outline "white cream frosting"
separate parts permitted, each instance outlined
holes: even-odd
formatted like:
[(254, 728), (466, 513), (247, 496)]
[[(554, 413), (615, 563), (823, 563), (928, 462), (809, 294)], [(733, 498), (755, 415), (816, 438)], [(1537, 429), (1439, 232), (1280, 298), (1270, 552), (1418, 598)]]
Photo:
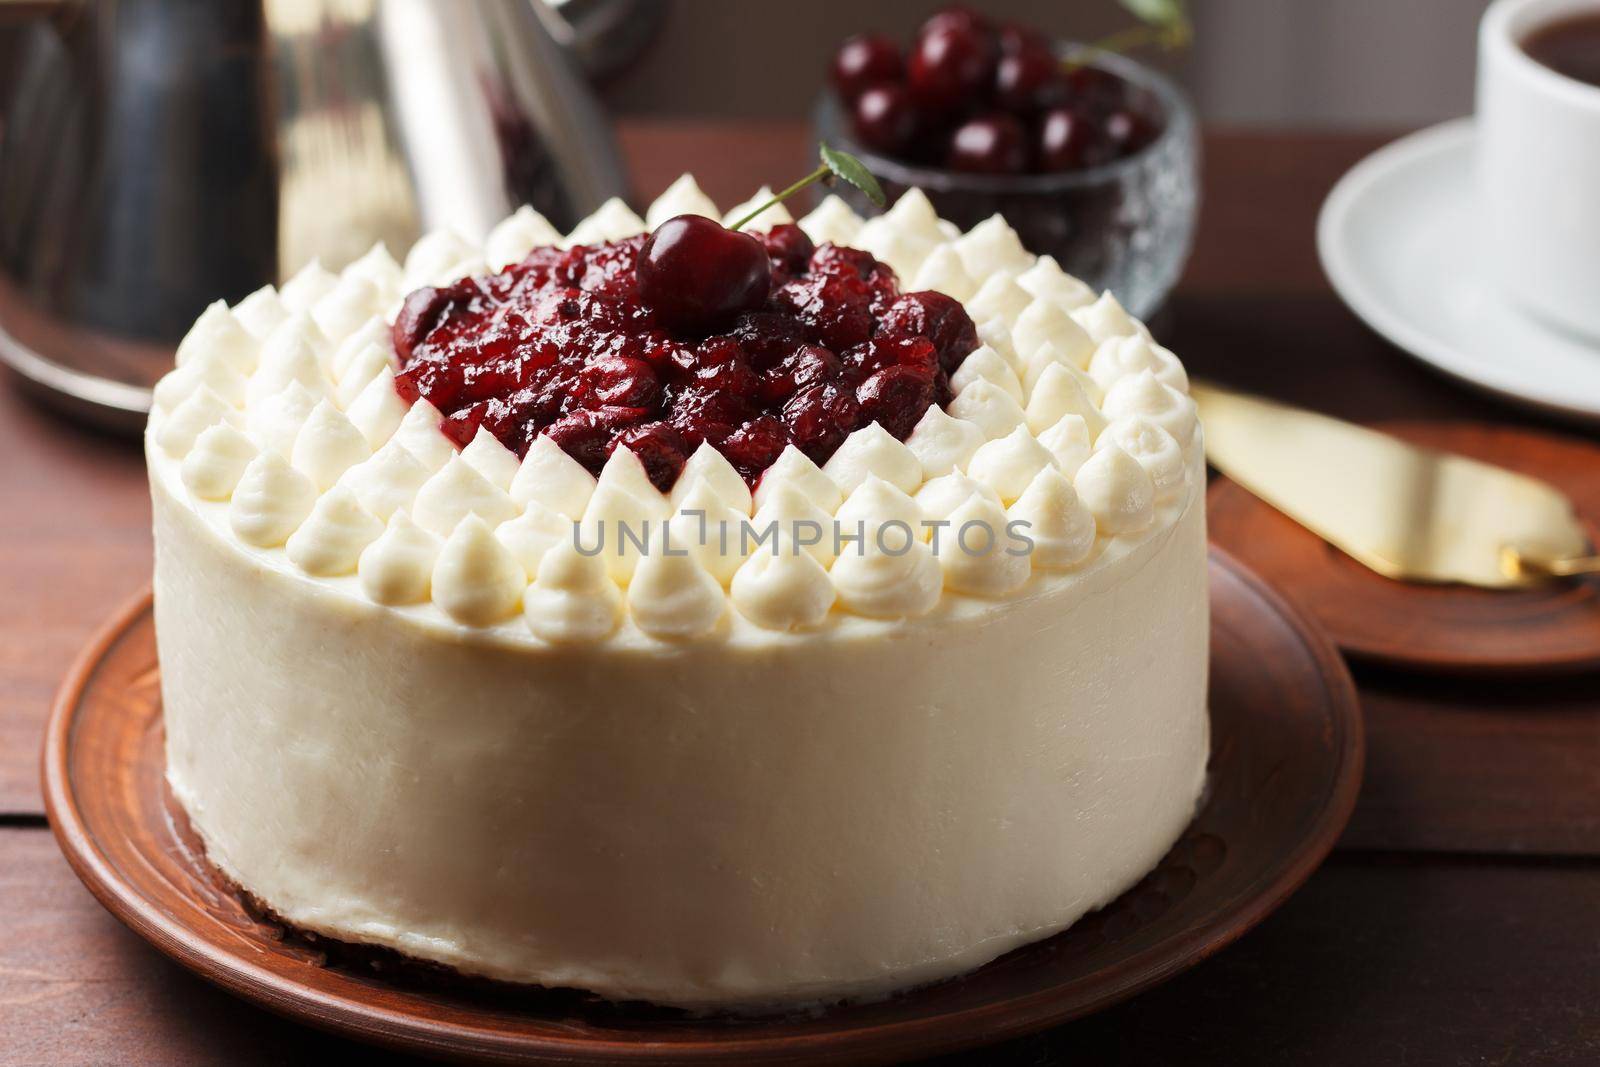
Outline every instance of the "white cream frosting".
[(1035, 299), (1023, 310), (1011, 327), (1012, 342), (1020, 358), (1025, 362), (1045, 343), (1054, 346), (1060, 358), (1080, 368), (1086, 366), (1094, 351), (1094, 343), (1069, 314), (1053, 301)]
[(1046, 469), (1040, 472), (1008, 512), (1010, 520), (1024, 524), (1024, 533), (1034, 544), (1031, 560), (1033, 566), (1048, 569), (1060, 569), (1074, 566), (1087, 558), (1095, 545), (1097, 528), (1094, 515), (1081, 501), (1068, 478), (1060, 470)]
[(668, 186), (649, 207), (645, 216), (647, 225), (652, 229), (668, 219), (682, 215), (695, 215), (715, 219), (721, 215), (714, 201), (704, 193), (692, 175), (685, 173)]
[(342, 412), (325, 398), (311, 412), (297, 434), (291, 455), (292, 465), (310, 478), (319, 491), (326, 491), (333, 487), (346, 470), (368, 458), (372, 453), (367, 439)]
[(1113, 444), (1137, 460), (1149, 475), (1158, 496), (1165, 496), (1182, 489), (1186, 481), (1186, 460), (1181, 447), (1169, 432), (1143, 415), (1121, 417), (1109, 424), (1102, 433), (1101, 440)]
[(498, 488), (474, 468), (462, 454), (451, 456), (444, 467), (420, 486), (411, 505), (412, 517), (420, 526), (442, 537), (449, 536), (468, 514), (476, 515), (492, 528), (515, 518), (520, 511), (508, 494)]
[(959, 392), (976, 380), (983, 379), (1001, 388), (1019, 404), (1023, 404), (1026, 400), (1022, 382), (1008, 363), (990, 345), (981, 345), (964, 359), (950, 379), (952, 391)]
[(752, 493), (742, 477), (722, 453), (706, 442), (702, 442), (688, 458), (677, 482), (670, 493), (670, 502), (674, 509), (681, 508), (684, 498), (692, 491), (704, 490), (714, 494), (727, 507), (748, 516), (753, 506)]
[(430, 477), (428, 469), (399, 441), (391, 440), (368, 459), (350, 468), (340, 479), (340, 484), (349, 486), (366, 509), (385, 522), (397, 511), (411, 506), (418, 492)]
[(354, 333), (373, 316), (380, 313), (387, 301), (383, 292), (373, 281), (356, 273), (347, 271), (332, 290), (312, 307), (310, 315), (332, 347)]
[(1096, 345), (1114, 337), (1123, 337), (1146, 333), (1145, 328), (1128, 314), (1113, 294), (1108, 291), (1102, 294), (1092, 303), (1074, 310), (1073, 317)]
[(499, 490), (509, 493), (513, 481), (519, 470), (520, 462), (517, 456), (507, 448), (492, 434), (480, 427), (473, 438), (461, 451), (461, 458), (480, 475)]
[(613, 580), (625, 586), (630, 580), (648, 542), (650, 530), (668, 516), (650, 500), (636, 495), (614, 482), (601, 478), (579, 522), (577, 535), (580, 544), (596, 554)]
[(437, 230), (421, 237), (404, 258), (403, 285), (408, 290), (431, 285), (445, 285), (477, 271), (484, 265), (481, 252), (462, 236), (450, 230)]
[(1094, 439), (1083, 416), (1076, 414), (1066, 414), (1052, 426), (1039, 434), (1038, 439), (1041, 444), (1051, 451), (1061, 472), (1068, 477), (1074, 476), (1091, 454)]
[(804, 495), (822, 511), (832, 514), (843, 500), (843, 491), (827, 474), (793, 445), (789, 445), (761, 477), (753, 495), (754, 505), (759, 509), (779, 485), (789, 485)]
[(813, 211), (799, 220), (797, 225), (818, 245), (831, 242), (840, 245), (851, 245), (862, 224), (860, 217), (836, 195), (830, 193)]
[(535, 636), (551, 642), (587, 642), (603, 638), (615, 630), (621, 613), (622, 595), (599, 558), (582, 554), (572, 542), (563, 542), (550, 550), (542, 559), (534, 584), (523, 594), (526, 623)]
[(630, 615), (641, 631), (653, 637), (666, 640), (688, 640), (713, 633), (726, 612), (727, 598), (719, 581), (704, 568), (685, 545), (672, 545), (670, 536), (664, 534), (654, 540), (653, 550), (642, 557), (628, 587), (627, 598)]
[(1018, 236), (999, 214), (990, 217), (953, 242), (968, 274), (975, 279), (983, 279), (998, 273), (1018, 273), (1032, 265), (1034, 257), (1025, 250)]
[[(365, 363), (374, 364), (373, 369), (361, 380), (363, 384), (385, 366), (389, 366), (393, 358), (392, 329), (383, 312), (377, 312), (368, 317), (362, 324), (334, 345), (325, 366), (330, 377), (342, 386), (347, 377), (352, 376), (359, 365)], [(340, 390), (339, 399), (341, 404), (348, 404), (353, 394)], [(375, 359), (369, 349), (377, 348), (380, 359)], [(391, 291), (397, 298), (400, 293), (397, 289)]]
[(573, 519), (582, 518), (596, 485), (596, 478), (546, 436), (540, 435), (527, 450), (509, 487), (509, 493), (515, 502), (524, 506), (535, 503)]
[[(749, 219), (741, 229), (745, 231), (765, 232), (778, 225), (793, 222), (793, 217), (782, 203), (774, 203), (763, 209), (759, 214)], [(734, 206), (724, 213), (722, 221), (730, 227), (773, 198), (774, 194), (770, 187), (764, 185), (745, 201)]]
[[(794, 485), (786, 482), (773, 484), (751, 521), (753, 532), (750, 536), (752, 543), (757, 537), (780, 536), (811, 554), (823, 567), (830, 567), (837, 555), (833, 533), (833, 515), (819, 507), (813, 499)], [(763, 550), (751, 544), (756, 553)]]
[(261, 345), (259, 364), (247, 382), (247, 399), (252, 406), (280, 392), (293, 381), (318, 398), (331, 394), (333, 386), (323, 370), (323, 353), (329, 349), (327, 339), (306, 313), (291, 314)]
[(363, 387), (383, 369), (391, 366), (393, 361), (392, 329), (382, 312), (371, 316), (356, 329), (335, 344), (326, 360), (326, 372), (337, 385), (335, 394), (340, 405), (346, 408)]
[(358, 572), (363, 592), (378, 604), (398, 606), (420, 603), (429, 599), (433, 569), (439, 553), (440, 540), (413, 522), (402, 507), (393, 513), (383, 533), (363, 550), (358, 560)]
[(328, 577), (354, 573), (363, 550), (384, 532), (384, 524), (361, 506), (353, 491), (346, 487), (338, 487), (320, 497), (305, 520), (286, 541), (285, 549), (288, 559), (308, 574)]
[(534, 248), (556, 244), (561, 236), (544, 216), (529, 206), (524, 206), (490, 230), (485, 240), (484, 258), (489, 270), (498, 271), (524, 259)]
[(280, 392), (250, 406), (246, 413), (246, 427), (253, 437), (266, 449), (277, 452), (287, 458), (291, 455), (300, 431), (321, 398), (295, 380)]
[(855, 536), (858, 530), (869, 538), (884, 526), (894, 524), (904, 528), (914, 537), (920, 537), (923, 517), (914, 499), (897, 487), (874, 475), (869, 475), (866, 481), (857, 486), (840, 506), (834, 517), (844, 536)]
[(890, 266), (898, 276), (908, 278), (915, 275), (926, 258), (938, 244), (938, 235), (927, 237), (906, 228), (887, 214), (867, 220), (851, 239), (851, 245), (871, 253), (874, 257)]
[(563, 543), (571, 543), (573, 536), (573, 520), (536, 503), (530, 503), (520, 515), (501, 524), (495, 530), (495, 536), (523, 567), (529, 581), (535, 577), (544, 558), (552, 549)]
[(440, 471), (457, 453), (456, 448), (440, 431), (443, 415), (427, 399), (419, 399), (409, 409), (390, 439), (402, 445), (431, 472)]
[(198, 435), (183, 461), (182, 478), (185, 485), (201, 500), (226, 501), (232, 496), (245, 470), (258, 453), (251, 439), (234, 426), (224, 422), (210, 427)]
[(307, 313), (322, 298), (332, 291), (338, 283), (338, 276), (329, 271), (317, 260), (313, 260), (298, 271), (281, 287), (280, 294), (283, 305), (290, 313)]
[(638, 500), (649, 516), (664, 516), (670, 513), (670, 500), (655, 487), (638, 456), (627, 447), (619, 447), (612, 452), (603, 466), (597, 481), (597, 488), (619, 490)]
[(620, 199), (613, 197), (579, 223), (563, 242), (567, 246), (590, 245), (619, 240), (634, 236), (645, 231), (645, 222)]
[(997, 502), (975, 493), (949, 515), (949, 528), (942, 531), (936, 547), (936, 555), (943, 570), (945, 585), (956, 591), (985, 597), (1003, 597), (1019, 590), (1031, 575), (1032, 564), (1022, 542), (1013, 540), (1008, 531), (1008, 516)]
[(908, 529), (903, 534), (897, 527), (886, 525), (869, 530), (864, 540), (842, 552), (834, 563), (831, 572), (841, 605), (852, 613), (877, 619), (903, 619), (926, 615), (938, 604), (943, 580), (941, 569), (929, 546)]
[(1019, 286), (1011, 272), (988, 275), (971, 298), (965, 302), (965, 307), (974, 321), (989, 321), (998, 319), (1009, 326), (1015, 323), (1020, 315), (1034, 302), (1030, 293)]
[(1065, 415), (1077, 415), (1085, 421), (1091, 435), (1097, 437), (1107, 421), (1095, 404), (1088, 390), (1094, 384), (1082, 377), (1080, 372), (1059, 363), (1052, 363), (1044, 368), (1033, 388), (1025, 414), (1027, 425), (1037, 434), (1055, 425)]
[(363, 339), (361, 334), (351, 336), (363, 342), (352, 350), (342, 344), (335, 352), (333, 360), (337, 382), (334, 395), (341, 407), (347, 409), (374, 379), (385, 373), (392, 374), (393, 351), (388, 344)]
[(847, 495), (873, 476), (888, 482), (904, 492), (914, 491), (923, 479), (921, 463), (906, 445), (892, 436), (876, 421), (851, 433), (821, 470)]
[(1018, 285), (1037, 298), (1052, 301), (1065, 310), (1069, 311), (1092, 304), (1097, 296), (1093, 289), (1081, 280), (1065, 272), (1053, 257), (1042, 254), (1032, 265), (1017, 276)]
[(346, 415), (365, 437), (372, 448), (377, 449), (389, 440), (401, 424), (408, 410), (396, 391), (392, 368), (386, 367), (363, 388), (346, 409)]
[(933, 479), (965, 467), (971, 457), (987, 438), (983, 429), (973, 422), (958, 418), (936, 406), (930, 406), (906, 440), (907, 447), (921, 464), (924, 479)]
[(976, 330), (981, 343), (995, 350), (1020, 379), (1025, 373), (1025, 362), (1017, 350), (1012, 337), (1011, 324), (999, 319), (977, 320)]
[[(1205, 765), (1205, 551), (1200, 437), (1177, 360), (1084, 291), (1054, 264), (1032, 258), (998, 218), (960, 236), (909, 193), (868, 235), (929, 285), (971, 302), (984, 280), (996, 305), (978, 332), (990, 350), (958, 374), (956, 402), (927, 412), (905, 443), (866, 432), (825, 470), (790, 448), (751, 492), (715, 449), (696, 453), (669, 497), (654, 489), (630, 453), (595, 478), (543, 437), (519, 460), (486, 434), (458, 452), (430, 404), (399, 401), (386, 325), (406, 290), (519, 256), (549, 236), (526, 213), (503, 224), (491, 251), (446, 234), (424, 239), (400, 268), (379, 248), (339, 277), (313, 265), (283, 288), (206, 310), (161, 391), (147, 437), (157, 541), (156, 602), (171, 784), (216, 863), (295, 924), (331, 936), (383, 945), (478, 974), (692, 1006), (746, 1006), (877, 994), (957, 973), (1061, 928), (1138, 882), (1176, 838), (1192, 813)], [(707, 511), (713, 529), (776, 524), (759, 546), (617, 561), (579, 552), (574, 520), (629, 518), (676, 543), (686, 508)], [(928, 520), (1018, 531), (1034, 544), (1027, 556), (958, 555)], [(850, 243), (864, 223), (832, 197), (800, 223), (814, 239)], [(643, 220), (614, 203), (561, 243), (638, 230)], [(835, 515), (868, 539), (833, 545)]]
[(977, 450), (966, 469), (969, 476), (992, 489), (1002, 503), (1009, 504), (1017, 499), (1040, 471), (1057, 465), (1053, 453), (1038, 441), (1025, 426), (1019, 426), (1007, 436), (988, 442)]
[[(233, 316), (241, 327), (257, 342), (265, 339), (289, 314), (277, 290), (272, 285), (266, 285), (246, 296), (233, 310)], [(249, 367), (253, 369), (255, 357), (253, 349), (249, 359)], [(183, 362), (180, 351), (179, 364)]]
[(169, 411), (174, 409), (201, 387), (205, 387), (234, 407), (243, 407), (247, 391), (247, 380), (224, 356), (208, 351), (169, 372), (154, 387), (152, 397), (154, 405)]
[(796, 630), (816, 628), (825, 622), (837, 596), (833, 583), (823, 565), (812, 553), (781, 533), (769, 548), (757, 551), (741, 564), (731, 581), (731, 601), (740, 613), (762, 628), (770, 630)]
[(1026, 421), (1024, 409), (1005, 389), (985, 379), (980, 378), (971, 382), (954, 397), (949, 406), (949, 415), (976, 425), (988, 440), (1004, 437)]
[(1161, 382), (1187, 394), (1189, 387), (1188, 377), (1180, 361), (1168, 350), (1141, 334), (1130, 336), (1109, 338), (1098, 345), (1088, 365), (1088, 373), (1103, 391), (1108, 390), (1121, 379), (1149, 369)]
[(479, 515), (471, 512), (463, 517), (439, 550), (431, 577), (432, 598), (454, 620), (470, 626), (486, 627), (508, 618), (518, 607), (528, 580), (522, 565), (495, 536), (489, 524)]
[(1148, 526), (1153, 521), (1155, 489), (1151, 477), (1139, 463), (1116, 445), (1108, 444), (1097, 449), (1077, 472), (1074, 483), (1077, 493), (1093, 514), (1100, 529), (1112, 535), (1137, 531)]
[(923, 260), (912, 280), (911, 291), (936, 290), (963, 302), (977, 293), (978, 284), (966, 271), (958, 251), (948, 243), (935, 247)]
[[(742, 529), (750, 518), (748, 511), (730, 507), (707, 478), (697, 475), (687, 481), (688, 492), (679, 496), (674, 515), (668, 521), (673, 545), (684, 549), (723, 586), (728, 585), (745, 558), (744, 548), (749, 540)], [(679, 487), (684, 486), (684, 479), (680, 478)]]
[(1198, 424), (1195, 403), (1184, 393), (1160, 381), (1150, 369), (1118, 380), (1107, 392), (1102, 411), (1111, 419), (1129, 416), (1142, 416), (1159, 425), (1180, 442), (1189, 440)]
[(278, 452), (268, 450), (259, 455), (246, 466), (228, 504), (228, 521), (235, 535), (246, 544), (264, 548), (282, 545), (309, 514), (317, 501), (317, 492), (313, 483), (290, 466)]
[[(252, 334), (224, 301), (217, 301), (207, 307), (177, 346), (174, 363), (180, 368), (201, 356), (221, 362), (242, 376), (248, 376), (254, 371), (259, 359), (259, 338), (270, 331), (270, 327), (260, 335)], [(258, 316), (252, 320), (265, 327), (272, 320), (266, 316)], [(240, 311), (246, 312), (245, 304), (241, 304)]]
[(345, 274), (366, 279), (374, 285), (386, 300), (401, 295), (404, 277), (403, 267), (394, 258), (384, 243), (379, 241), (346, 269)]
[(920, 189), (913, 187), (905, 191), (886, 212), (885, 217), (899, 229), (911, 236), (932, 243), (947, 243), (961, 235), (957, 227), (940, 219), (932, 202)]
[[(903, 443), (875, 424), (853, 432), (822, 468), (790, 446), (751, 490), (720, 451), (702, 443), (668, 495), (656, 489), (631, 451), (616, 449), (598, 479), (543, 436), (520, 459), (484, 430), (460, 451), (440, 430), (441, 414), (425, 400), (406, 405), (396, 392), (388, 321), (408, 285), (441, 280), (483, 262), (512, 263), (542, 242), (582, 243), (639, 233), (646, 221), (613, 200), (562, 239), (538, 213), (523, 209), (495, 227), (485, 251), (444, 230), (423, 238), (400, 265), (379, 245), (339, 276), (311, 264), (280, 293), (261, 289), (238, 308), (209, 306), (181, 345), (181, 365), (163, 381), (151, 433), (197, 501), (228, 503), (244, 484), (240, 540), (282, 544), (317, 511), (295, 551), (319, 577), (348, 573), (354, 559), (380, 539), (414, 550), (424, 532), (441, 546), (455, 538), (464, 518), (476, 515), (531, 582), (560, 534), (590, 545), (606, 531), (597, 561), (621, 596), (647, 553), (639, 546), (668, 526), (700, 570), (727, 591), (769, 525), (836, 579), (835, 525), (909, 523), (922, 542), (933, 538), (923, 520), (947, 521), (959, 508), (1016, 508), (1029, 488), (1039, 489), (1024, 507), (1052, 520), (1052, 559), (1076, 555), (1085, 512), (1105, 537), (1144, 536), (1155, 512), (1140, 502), (1143, 483), (1114, 455), (1090, 461), (1095, 449), (1123, 452), (1148, 479), (1153, 501), (1186, 497), (1199, 483), (1188, 473), (1197, 450), (1194, 410), (1181, 364), (1110, 296), (1096, 297), (1051, 259), (1031, 257), (998, 216), (963, 235), (939, 219), (926, 197), (913, 190), (884, 215), (865, 223), (833, 196), (800, 222), (814, 238), (853, 241), (965, 302), (984, 342), (956, 368), (948, 410), (931, 406)], [(652, 224), (681, 213), (727, 216), (760, 201), (764, 191), (724, 213), (685, 174), (645, 212)], [(750, 569), (780, 583), (815, 577), (806, 567), (762, 564)], [(266, 451), (278, 454), (311, 486), (311, 492), (273, 466), (245, 475)], [(883, 561), (849, 563), (840, 574), (848, 581), (891, 569)], [(345, 528), (359, 531), (367, 541), (312, 551)], [(1077, 487), (1066, 501), (1046, 471)], [(416, 590), (418, 581), (397, 579), (374, 587)], [(405, 513), (398, 530), (376, 529)]]
[(205, 431), (216, 425), (236, 421), (235, 409), (207, 386), (201, 385), (178, 405), (164, 422), (156, 435), (156, 443), (170, 455), (182, 457), (191, 449), (196, 439)]
[(999, 505), (1002, 501), (994, 488), (959, 471), (953, 472), (928, 481), (921, 486), (913, 499), (926, 522), (947, 521), (956, 510), (975, 495)]

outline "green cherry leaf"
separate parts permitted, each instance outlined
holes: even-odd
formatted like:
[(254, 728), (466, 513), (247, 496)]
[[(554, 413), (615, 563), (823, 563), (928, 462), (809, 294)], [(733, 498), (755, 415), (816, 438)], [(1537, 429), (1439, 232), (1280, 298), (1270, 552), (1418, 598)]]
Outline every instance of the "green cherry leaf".
[(1136, 18), (1145, 23), (1158, 26), (1172, 26), (1186, 24), (1188, 20), (1185, 0), (1120, 0), (1122, 6)]
[(821, 143), (819, 149), (821, 161), (832, 175), (858, 189), (880, 208), (886, 206), (886, 197), (878, 181), (857, 158), (849, 154), (832, 148), (825, 143)]

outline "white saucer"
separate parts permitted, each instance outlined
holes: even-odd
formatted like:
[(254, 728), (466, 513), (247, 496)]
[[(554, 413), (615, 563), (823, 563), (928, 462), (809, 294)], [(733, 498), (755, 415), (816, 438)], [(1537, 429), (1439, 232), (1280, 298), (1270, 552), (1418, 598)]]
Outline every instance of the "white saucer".
[(1405, 137), (1368, 156), (1341, 179), (1322, 206), (1316, 239), (1322, 264), (1337, 293), (1368, 325), (1398, 346), (1448, 374), (1513, 400), (1583, 419), (1600, 421), (1600, 343), (1588, 343), (1530, 316), (1509, 303), (1487, 278), (1483, 222), (1475, 212), (1473, 120), (1460, 118)]

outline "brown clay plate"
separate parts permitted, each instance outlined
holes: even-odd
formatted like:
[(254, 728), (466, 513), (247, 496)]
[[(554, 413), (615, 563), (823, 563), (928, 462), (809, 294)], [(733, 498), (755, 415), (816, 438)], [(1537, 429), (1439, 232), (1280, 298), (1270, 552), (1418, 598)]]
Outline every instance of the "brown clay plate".
[(985, 1044), (1045, 1028), (1109, 1006), (1188, 968), (1235, 940), (1281, 903), (1316, 868), (1349, 818), (1361, 777), (1363, 733), (1352, 681), (1332, 645), (1237, 563), (1215, 551), (1211, 560), (1213, 757), (1207, 798), (1196, 820), (1155, 872), (1108, 907), (1052, 939), (1019, 949), (969, 975), (873, 1004), (835, 1007), (817, 1015), (747, 1020), (701, 1019), (638, 1005), (606, 1005), (572, 992), (452, 987), (338, 961), (255, 915), (212, 874), (164, 784), (158, 675), (148, 594), (122, 612), (82, 656), (55, 704), (44, 753), (44, 786), (52, 825), (69, 862), (96, 897), (121, 920), (179, 963), (247, 1000), (297, 1021), (389, 1047), (472, 1063), (884, 1062)]
[[(1226, 478), (1217, 477), (1208, 492), (1208, 524), (1213, 541), (1242, 560), (1318, 622), (1344, 651), (1366, 660), (1454, 673), (1523, 673), (1585, 670), (1600, 667), (1600, 580), (1589, 578), (1554, 582), (1523, 590), (1484, 590), (1465, 586), (1404, 583), (1378, 575)], [(1377, 427), (1412, 443), (1456, 453), (1544, 479), (1568, 494), (1593, 543), (1600, 531), (1600, 446), (1549, 432), (1475, 423), (1396, 422)]]

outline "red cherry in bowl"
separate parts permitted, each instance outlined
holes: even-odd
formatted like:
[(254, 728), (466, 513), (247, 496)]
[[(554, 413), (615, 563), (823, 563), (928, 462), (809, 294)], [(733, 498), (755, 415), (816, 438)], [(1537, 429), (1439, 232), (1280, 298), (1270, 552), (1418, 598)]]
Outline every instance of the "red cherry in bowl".
[(951, 111), (972, 100), (984, 98), (992, 86), (998, 49), (991, 33), (960, 24), (946, 23), (924, 33), (915, 42), (908, 67), (908, 82), (917, 101), (927, 108), (938, 111)]
[(1028, 152), (1025, 132), (1020, 122), (1010, 114), (998, 113), (969, 120), (952, 133), (946, 163), (951, 169), (969, 173), (1004, 174), (1020, 173), (1027, 164)]
[(875, 34), (861, 34), (846, 39), (836, 52), (831, 70), (832, 82), (843, 100), (853, 100), (873, 85), (900, 82), (906, 73), (899, 47), (888, 37)]
[(1059, 107), (1046, 112), (1040, 123), (1036, 154), (1041, 171), (1050, 172), (1070, 171), (1101, 162), (1107, 154), (1094, 120), (1082, 110), (1070, 107)]
[(985, 37), (991, 37), (996, 33), (993, 24), (985, 15), (969, 7), (958, 5), (950, 5), (930, 16), (919, 28), (917, 36), (921, 37), (945, 28), (956, 28), (975, 33)]
[(867, 89), (855, 100), (853, 110), (853, 129), (861, 142), (871, 148), (890, 154), (902, 153), (909, 147), (919, 130), (918, 111), (908, 91), (903, 85), (879, 85)]
[(1013, 112), (1027, 112), (1044, 109), (1061, 102), (1066, 95), (1066, 84), (1062, 76), (1060, 62), (1048, 45), (1029, 38), (1022, 38), (1015, 46), (1005, 51), (998, 62), (995, 79), (995, 98), (1002, 107)]
[(706, 332), (746, 311), (764, 304), (771, 286), (771, 265), (765, 246), (753, 236), (728, 229), (715, 220), (696, 215), (680, 215), (658, 225), (642, 247), (636, 269), (640, 300), (664, 327), (679, 332)]
[(1156, 138), (1156, 126), (1143, 114), (1129, 108), (1122, 108), (1114, 111), (1106, 117), (1104, 125), (1105, 136), (1117, 156), (1132, 155)]

